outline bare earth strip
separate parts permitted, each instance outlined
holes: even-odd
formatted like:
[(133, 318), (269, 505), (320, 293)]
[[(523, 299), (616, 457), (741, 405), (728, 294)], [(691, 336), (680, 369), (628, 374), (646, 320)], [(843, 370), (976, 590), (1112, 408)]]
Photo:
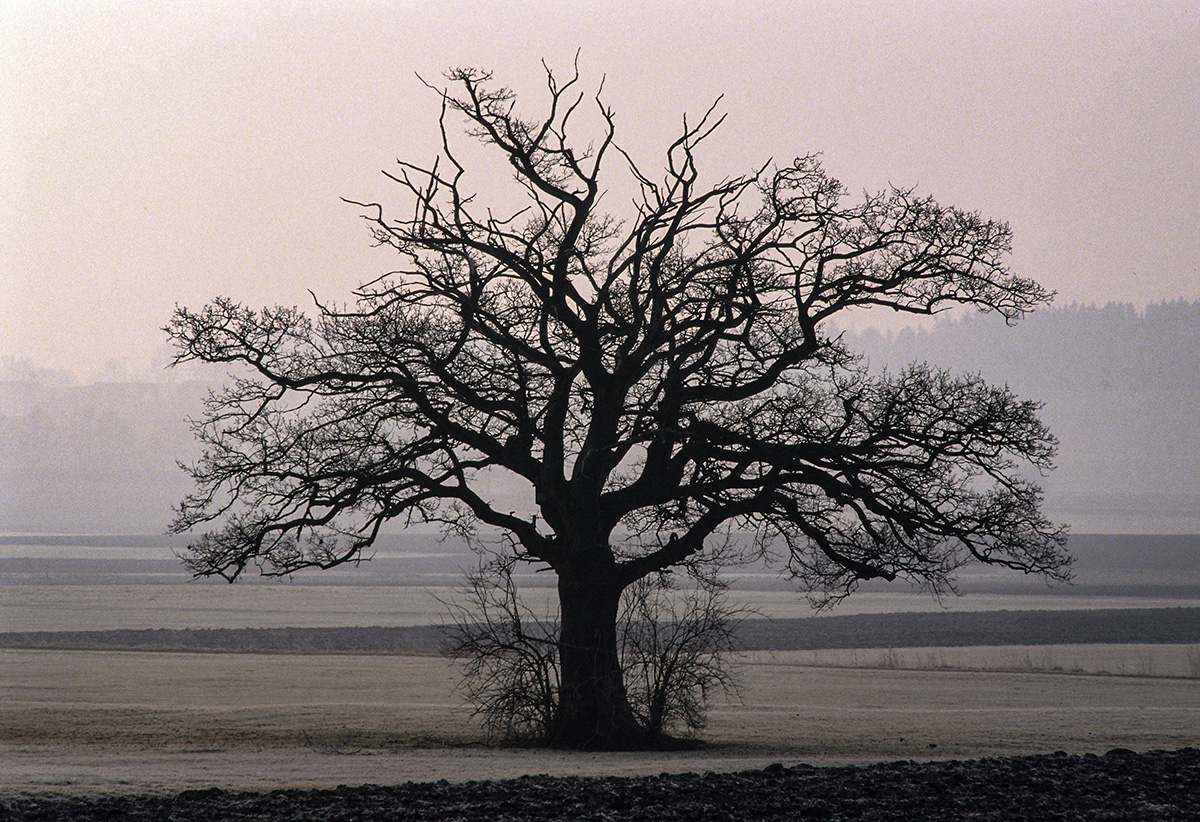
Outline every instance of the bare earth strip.
[[(951, 649), (974, 645), (1021, 646), (1124, 644), (1200, 644), (1200, 608), (1141, 608), (1097, 610), (962, 612), (852, 615), (794, 619), (742, 619), (736, 624), (736, 644), (749, 651), (788, 651), (834, 649), (892, 649), (903, 646)], [(190, 652), (399, 654), (404, 656), (441, 654), (449, 637), (444, 627), (434, 624), (397, 627), (304, 627), (193, 629), (127, 629), (78, 631), (0, 632), (0, 648), (57, 650)], [(1192, 665), (1200, 672), (1200, 652)], [(932, 664), (924, 667), (961, 667)]]
[[(0, 651), (0, 791), (167, 792), (218, 785), (228, 789), (316, 787), (445, 779), (456, 781), (505, 778), (526, 774), (629, 775), (692, 771), (733, 771), (777, 762), (836, 763), (901, 759), (958, 758), (1056, 751), (1101, 753), (1113, 747), (1173, 749), (1200, 744), (1200, 680), (1169, 676), (1119, 676), (1018, 671), (924, 670), (844, 668), (794, 653), (749, 655), (744, 666), (744, 700), (722, 702), (712, 713), (706, 750), (665, 754), (586, 754), (492, 749), (483, 744), (454, 688), (455, 672), (445, 660), (428, 657), (329, 655), (188, 654), (80, 651)], [(1195, 646), (1154, 646), (1157, 668), (1185, 659)], [(1127, 647), (1126, 657), (1135, 661), (1150, 650)], [(900, 649), (918, 663), (920, 651)]]

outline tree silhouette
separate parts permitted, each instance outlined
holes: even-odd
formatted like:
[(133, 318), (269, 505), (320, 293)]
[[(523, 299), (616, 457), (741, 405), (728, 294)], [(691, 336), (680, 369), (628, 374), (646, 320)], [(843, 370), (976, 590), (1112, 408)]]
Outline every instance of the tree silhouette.
[[(537, 119), (518, 114), (515, 95), (481, 70), (449, 71), (453, 91), (441, 91), (443, 150), (428, 167), (401, 161), (389, 175), (411, 206), (391, 217), (382, 205), (362, 202), (376, 242), (396, 250), (397, 269), (363, 285), (352, 308), (318, 304), (314, 319), (291, 307), (253, 311), (221, 298), (198, 311), (178, 308), (168, 329), (178, 360), (240, 364), (248, 373), (211, 397), (196, 430), (207, 451), (190, 470), (198, 489), (180, 504), (175, 531), (220, 524), (193, 545), (187, 560), (194, 573), (235, 578), (252, 564), (268, 575), (359, 560), (387, 521), (434, 522), (468, 535), (481, 526), (505, 534), (521, 560), (556, 573), (560, 606), (560, 695), (546, 743), (583, 748), (637, 747), (658, 742), (630, 710), (617, 651), (616, 618), (621, 591), (638, 580), (668, 569), (705, 569), (767, 554), (808, 590), (833, 598), (852, 592), (861, 580), (906, 578), (938, 592), (971, 560), (1062, 578), (1068, 573), (1064, 533), (1040, 514), (1040, 490), (1025, 474), (1050, 469), (1055, 442), (1036, 416), (1037, 406), (980, 380), (919, 365), (876, 376), (827, 328), (829, 320), (868, 306), (925, 315), (965, 304), (1015, 320), (1052, 295), (1005, 269), (1009, 227), (895, 187), (848, 204), (845, 190), (813, 157), (702, 185), (696, 150), (723, 122), (714, 109), (682, 128), (657, 176), (644, 171), (615, 143), (615, 115), (600, 99), (580, 92), (579, 71), (564, 84), (547, 68), (547, 104)], [(457, 114), (515, 182), (519, 203), (503, 211), (478, 202), (447, 122)], [(601, 211), (600, 171), (611, 159), (626, 169), (638, 193), (624, 220)], [(488, 495), (497, 474), (528, 490), (536, 510), (510, 511)], [(595, 112), (596, 139), (580, 145), (571, 134), (583, 110)]]

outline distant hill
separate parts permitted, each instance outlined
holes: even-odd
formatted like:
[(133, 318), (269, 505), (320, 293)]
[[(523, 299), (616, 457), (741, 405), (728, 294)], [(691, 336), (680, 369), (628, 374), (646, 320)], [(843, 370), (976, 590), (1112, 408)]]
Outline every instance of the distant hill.
[(1075, 305), (1038, 311), (1011, 328), (992, 316), (974, 314), (938, 321), (928, 328), (889, 334), (869, 329), (846, 333), (851, 347), (866, 353), (873, 367), (896, 369), (911, 361), (925, 361), (954, 370), (979, 373), (994, 383), (1009, 385), (1019, 396), (1044, 402), (1042, 416), (1060, 441), (1058, 470), (1044, 482), (1051, 513), (1075, 524), (1077, 530), (1093, 532), (1200, 533), (1200, 302), (1176, 301), (1150, 305), (1142, 312), (1125, 303), (1100, 307)]
[(171, 508), (189, 489), (189, 480), (176, 462), (190, 460), (199, 453), (185, 418), (198, 416), (208, 386), (198, 382), (133, 382), (80, 385), (61, 382), (49, 384), (32, 381), (0, 382), (0, 532), (164, 532), (171, 521)]

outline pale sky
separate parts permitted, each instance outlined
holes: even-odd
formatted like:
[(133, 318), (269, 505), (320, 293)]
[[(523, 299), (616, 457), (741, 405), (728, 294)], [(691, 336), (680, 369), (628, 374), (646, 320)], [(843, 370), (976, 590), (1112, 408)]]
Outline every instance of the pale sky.
[(618, 137), (649, 168), (687, 113), (697, 116), (720, 94), (729, 118), (701, 156), (714, 177), (815, 151), (851, 190), (878, 189), (891, 181), (1012, 224), (1017, 239), (1013, 267), (1058, 291), (1061, 303), (1200, 299), (1200, 20), (1194, 3), (740, 2), (618, 3), (558, 2), (296, 3), (0, 0), (0, 355), (89, 374), (116, 357), (143, 362), (166, 343), (161, 330), (176, 303), (197, 307), (220, 294), (251, 304), (311, 304), (306, 288), (327, 300), (346, 300), (353, 286), (388, 269), (394, 259), (372, 247), (357, 211), (338, 197), (404, 204), (380, 173), (399, 157), (420, 162), (433, 158), (438, 101), (415, 75), (437, 82), (449, 66), (486, 66), (525, 97), (531, 112), (542, 98), (541, 59), (567, 74), (577, 49), (589, 89), (605, 77), (604, 98), (617, 111)]

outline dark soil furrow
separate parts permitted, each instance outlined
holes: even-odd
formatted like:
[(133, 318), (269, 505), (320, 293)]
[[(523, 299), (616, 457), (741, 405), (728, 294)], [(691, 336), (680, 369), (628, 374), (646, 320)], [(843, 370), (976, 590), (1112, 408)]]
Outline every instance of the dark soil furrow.
[[(1011, 611), (868, 614), (797, 619), (746, 619), (736, 627), (740, 646), (750, 651), (1066, 644), (1127, 643), (1139, 644), (1200, 643), (1200, 608), (1149, 608), (1046, 611)], [(137, 629), (0, 633), (0, 648), (78, 650), (122, 650), (184, 652), (438, 654), (445, 647), (445, 630), (437, 626), (404, 627), (181, 629)]]
[(1200, 819), (1200, 749), (1140, 753), (1119, 749), (1101, 756), (1064, 754), (923, 763), (907, 761), (855, 767), (771, 766), (761, 770), (730, 774), (682, 774), (635, 778), (574, 778), (527, 777), (509, 781), (412, 783), (395, 786), (342, 787), (331, 790), (280, 790), (267, 793), (235, 793), (216, 788), (167, 796), (110, 796), (93, 798), (34, 796), (0, 798), (0, 820), (248, 820), (496, 820), (500, 822), (543, 820), (706, 820), (732, 822), (743, 820), (1034, 820), (1147, 821)]

